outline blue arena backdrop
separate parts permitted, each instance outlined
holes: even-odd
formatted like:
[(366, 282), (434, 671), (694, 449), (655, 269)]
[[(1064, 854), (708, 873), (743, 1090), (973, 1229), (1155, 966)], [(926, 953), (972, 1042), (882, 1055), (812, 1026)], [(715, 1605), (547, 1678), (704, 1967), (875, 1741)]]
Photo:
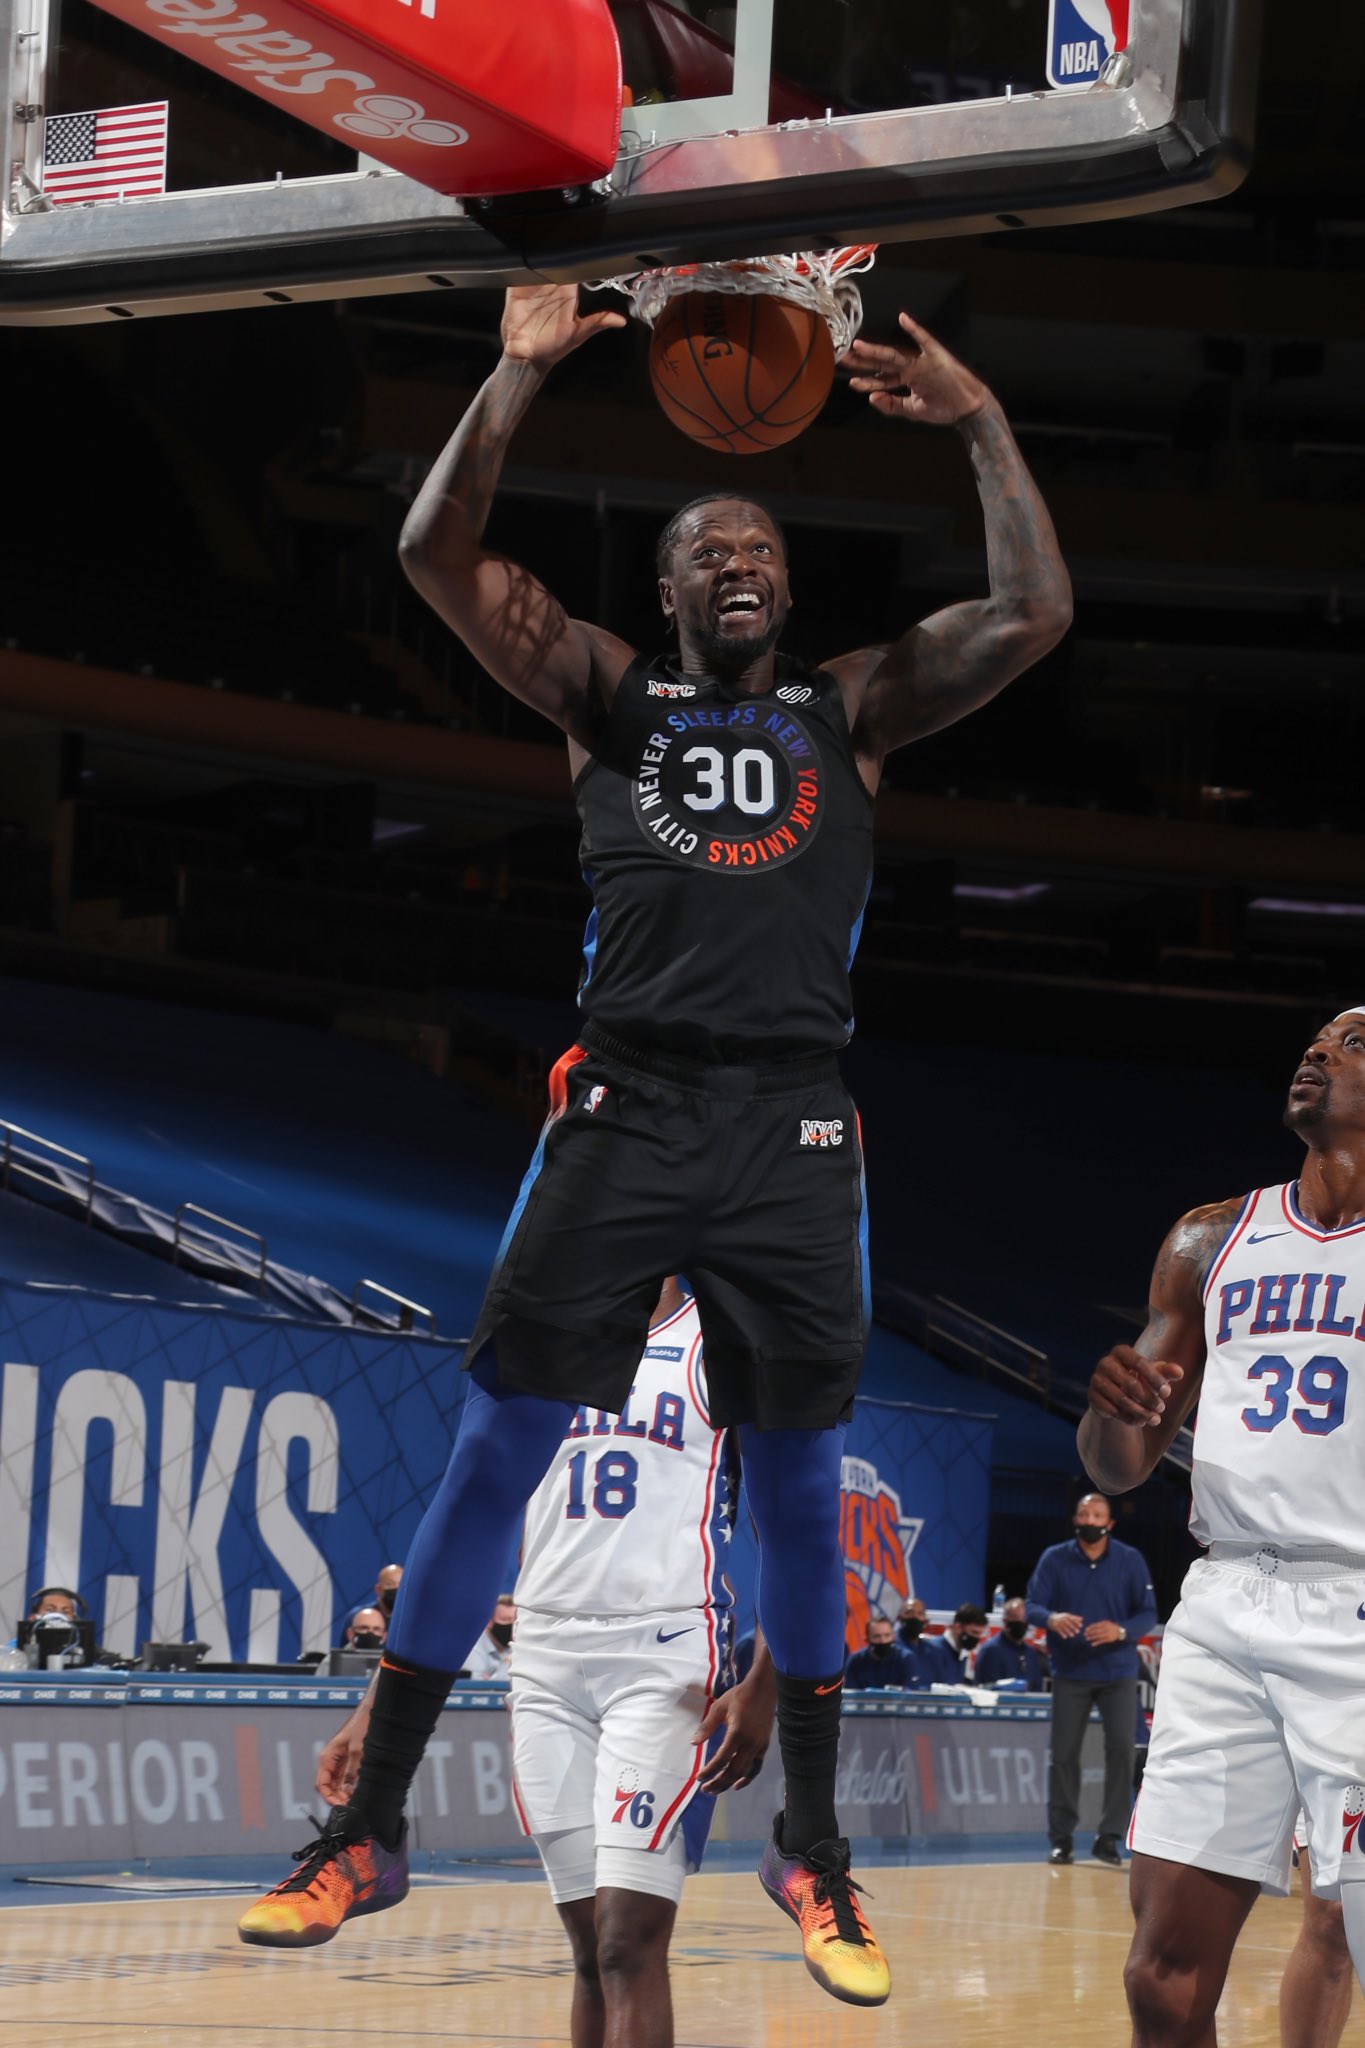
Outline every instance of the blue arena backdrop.
[[(0, 1531), (0, 1622), (14, 1626), (34, 1585), (57, 1582), (81, 1587), (105, 1647), (129, 1655), (144, 1641), (203, 1640), (215, 1660), (285, 1661), (336, 1642), (340, 1628), (384, 1561), (402, 1558), (446, 1460), (464, 1385), (457, 1346), (430, 1339), (157, 1303), (81, 1290), (0, 1283)], [(843, 1513), (854, 1634), (872, 1608), (895, 1614), (910, 1589), (937, 1606), (981, 1596), (993, 1418), (860, 1399), (847, 1439)], [(730, 1548), (741, 1630), (752, 1621), (755, 1556), (746, 1522)]]

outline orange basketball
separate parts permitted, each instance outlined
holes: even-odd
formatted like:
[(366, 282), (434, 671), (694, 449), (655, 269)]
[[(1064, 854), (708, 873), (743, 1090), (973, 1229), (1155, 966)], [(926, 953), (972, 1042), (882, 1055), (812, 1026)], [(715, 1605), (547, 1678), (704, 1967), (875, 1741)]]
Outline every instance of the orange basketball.
[(672, 301), (655, 322), (650, 349), (650, 375), (657, 399), (672, 423), (706, 448), (734, 454), (760, 453), (781, 446), (802, 432), (818, 414), (830, 393), (836, 364), (829, 326), (817, 312), (770, 293), (748, 294), (685, 292)]

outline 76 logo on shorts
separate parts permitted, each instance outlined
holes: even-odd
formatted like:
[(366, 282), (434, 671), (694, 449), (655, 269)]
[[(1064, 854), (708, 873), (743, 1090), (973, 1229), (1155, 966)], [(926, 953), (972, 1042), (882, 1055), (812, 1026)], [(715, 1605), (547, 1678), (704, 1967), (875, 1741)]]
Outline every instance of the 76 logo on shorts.
[(615, 1824), (623, 1823), (628, 1813), (631, 1826), (642, 1829), (649, 1827), (654, 1819), (654, 1794), (652, 1790), (640, 1788), (639, 1772), (632, 1767), (628, 1767), (620, 1772), (614, 1797), (616, 1804), (612, 1819)]
[(1344, 1832), (1343, 1853), (1349, 1853), (1355, 1845), (1355, 1840), (1365, 1814), (1365, 1788), (1357, 1783), (1349, 1785), (1345, 1794), (1342, 1819)]

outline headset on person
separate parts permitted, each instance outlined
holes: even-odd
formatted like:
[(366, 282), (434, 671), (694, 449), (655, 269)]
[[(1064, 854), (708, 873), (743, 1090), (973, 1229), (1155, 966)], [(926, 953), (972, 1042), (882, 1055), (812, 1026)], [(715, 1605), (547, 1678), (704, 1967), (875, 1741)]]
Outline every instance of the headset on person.
[(77, 1610), (77, 1617), (84, 1619), (89, 1617), (88, 1605), (76, 1590), (60, 1584), (50, 1584), (36, 1590), (30, 1599), (28, 1612), (31, 1617), (42, 1600), (50, 1595), (61, 1595), (72, 1600)]

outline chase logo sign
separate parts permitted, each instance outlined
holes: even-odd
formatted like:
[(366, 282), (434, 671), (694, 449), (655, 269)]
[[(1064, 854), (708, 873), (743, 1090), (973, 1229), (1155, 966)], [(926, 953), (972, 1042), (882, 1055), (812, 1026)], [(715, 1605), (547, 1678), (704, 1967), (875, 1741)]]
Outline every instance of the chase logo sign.
[(840, 1531), (845, 1570), (848, 1627), (847, 1640), (850, 1650), (864, 1648), (866, 1623), (873, 1616), (897, 1619), (903, 1604), (914, 1592), (910, 1559), (924, 1521), (904, 1513), (898, 1491), (881, 1476), (874, 1461), (850, 1455), (841, 1460)]
[(1095, 84), (1107, 59), (1128, 47), (1129, 0), (1050, 0), (1046, 76), (1053, 88), (1073, 88)]

